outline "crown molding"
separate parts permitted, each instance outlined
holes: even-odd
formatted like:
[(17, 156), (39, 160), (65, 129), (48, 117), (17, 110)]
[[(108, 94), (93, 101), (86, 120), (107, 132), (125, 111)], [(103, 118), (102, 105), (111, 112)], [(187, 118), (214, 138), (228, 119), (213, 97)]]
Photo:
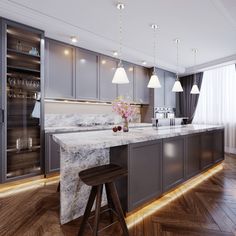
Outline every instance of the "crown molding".
[(212, 61), (206, 63), (191, 67), (186, 68), (186, 72), (181, 75), (187, 75), (199, 72), (204, 72), (204, 71), (220, 67), (236, 63), (236, 54), (233, 54), (233, 55), (226, 57), (222, 58)]

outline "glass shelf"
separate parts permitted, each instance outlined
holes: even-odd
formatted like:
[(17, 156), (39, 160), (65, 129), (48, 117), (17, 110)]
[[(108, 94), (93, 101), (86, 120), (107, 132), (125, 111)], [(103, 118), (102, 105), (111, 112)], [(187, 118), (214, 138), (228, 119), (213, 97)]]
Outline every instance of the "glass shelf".
[(37, 151), (40, 149), (40, 146), (34, 146), (30, 149), (25, 149), (19, 150), (15, 148), (7, 149), (7, 152), (22, 153), (26, 153), (30, 152)]
[(36, 73), (40, 73), (40, 70), (30, 69), (25, 67), (21, 67), (9, 65), (8, 64), (7, 68), (21, 71), (24, 71)]
[(34, 55), (27, 52), (20, 51), (15, 49), (12, 49), (8, 48), (7, 51), (8, 53), (13, 54), (18, 54), (23, 56), (27, 56), (40, 59), (40, 56), (38, 55)]

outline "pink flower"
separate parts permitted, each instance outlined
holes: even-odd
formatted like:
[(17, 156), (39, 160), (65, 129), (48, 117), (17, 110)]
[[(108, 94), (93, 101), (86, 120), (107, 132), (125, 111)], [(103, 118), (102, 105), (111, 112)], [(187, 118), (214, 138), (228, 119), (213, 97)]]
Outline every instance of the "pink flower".
[(117, 99), (112, 102), (112, 110), (122, 117), (123, 118), (131, 119), (133, 116), (137, 114), (137, 110), (135, 106), (133, 106), (128, 102), (124, 100), (123, 99), (122, 97), (118, 97)]

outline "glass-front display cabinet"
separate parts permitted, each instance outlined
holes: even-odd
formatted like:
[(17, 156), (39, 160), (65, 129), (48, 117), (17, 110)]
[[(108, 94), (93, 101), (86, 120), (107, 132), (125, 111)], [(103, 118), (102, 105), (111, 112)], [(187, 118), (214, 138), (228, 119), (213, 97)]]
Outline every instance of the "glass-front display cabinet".
[(42, 31), (3, 19), (1, 21), (1, 75), (1, 166), (1, 182), (5, 182), (32, 176), (37, 175), (42, 173), (42, 146), (43, 106), (42, 102), (43, 92), (43, 70), (44, 34)]

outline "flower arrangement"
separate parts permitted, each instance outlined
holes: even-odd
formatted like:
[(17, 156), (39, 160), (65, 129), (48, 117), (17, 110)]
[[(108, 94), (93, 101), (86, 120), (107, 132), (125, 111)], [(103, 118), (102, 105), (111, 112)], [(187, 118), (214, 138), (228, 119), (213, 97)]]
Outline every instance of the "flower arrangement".
[(123, 97), (119, 97), (113, 101), (112, 104), (112, 110), (122, 117), (123, 118), (128, 120), (129, 122), (133, 116), (137, 114), (137, 110), (135, 106), (133, 106), (128, 102), (123, 99)]

